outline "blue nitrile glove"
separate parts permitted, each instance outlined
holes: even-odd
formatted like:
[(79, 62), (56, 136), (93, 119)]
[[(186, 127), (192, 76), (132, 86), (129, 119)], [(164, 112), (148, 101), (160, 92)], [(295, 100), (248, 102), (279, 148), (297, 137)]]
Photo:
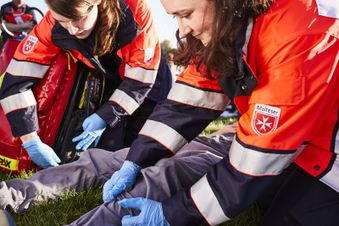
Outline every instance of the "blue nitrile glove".
[(139, 197), (137, 198), (124, 199), (118, 202), (121, 207), (126, 208), (131, 208), (140, 210), (140, 214), (136, 216), (129, 215), (125, 215), (122, 219), (122, 226), (170, 226), (170, 225), (165, 218), (163, 213), (162, 204), (159, 202), (144, 198)]
[(55, 153), (52, 148), (47, 145), (40, 140), (40, 138), (36, 138), (23, 143), (22, 145), (28, 153), (34, 163), (44, 168), (50, 168), (48, 167), (58, 166), (60, 162), (61, 162), (59, 158)]
[(16, 224), (12, 216), (5, 210), (0, 210), (0, 225), (3, 226), (15, 226)]
[(141, 167), (131, 161), (125, 160), (120, 170), (116, 171), (108, 181), (104, 184), (103, 189), (103, 200), (105, 203), (109, 202), (113, 200), (119, 195), (134, 184), (135, 181), (137, 176), (140, 171)]
[(94, 146), (95, 146), (99, 143), (100, 138), (106, 127), (106, 123), (98, 114), (94, 113), (93, 113), (85, 119), (82, 125), (84, 132), (77, 136), (72, 139), (73, 142), (79, 142), (76, 146), (77, 151), (78, 150), (83, 150), (83, 151), (87, 150), (90, 145), (95, 141)]

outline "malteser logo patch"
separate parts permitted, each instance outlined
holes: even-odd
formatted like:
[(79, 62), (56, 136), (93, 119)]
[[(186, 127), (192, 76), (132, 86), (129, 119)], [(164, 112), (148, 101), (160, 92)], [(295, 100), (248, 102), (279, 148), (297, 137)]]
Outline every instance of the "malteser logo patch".
[(22, 50), (23, 53), (26, 54), (30, 53), (34, 48), (34, 47), (38, 40), (38, 38), (34, 36), (30, 35), (29, 35), (24, 44)]
[(254, 110), (252, 118), (252, 127), (255, 132), (259, 135), (264, 135), (273, 131), (276, 129), (279, 121), (280, 113), (281, 112), (280, 108), (270, 106), (261, 104), (256, 104), (254, 108)]

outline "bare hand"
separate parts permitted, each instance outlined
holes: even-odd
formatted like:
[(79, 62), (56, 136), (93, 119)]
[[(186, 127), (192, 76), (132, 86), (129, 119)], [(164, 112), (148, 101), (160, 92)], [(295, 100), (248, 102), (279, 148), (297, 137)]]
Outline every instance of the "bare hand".
[(22, 23), (21, 26), (24, 31), (29, 31), (33, 29), (34, 25), (33, 21), (29, 21)]

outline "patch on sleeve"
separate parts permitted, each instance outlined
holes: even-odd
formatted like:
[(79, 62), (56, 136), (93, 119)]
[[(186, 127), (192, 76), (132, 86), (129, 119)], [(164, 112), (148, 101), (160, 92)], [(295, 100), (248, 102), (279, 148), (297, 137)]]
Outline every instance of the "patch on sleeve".
[(151, 62), (154, 56), (155, 52), (155, 48), (148, 48), (144, 50), (144, 63), (148, 64), (149, 63)]
[(322, 16), (339, 19), (339, 2), (336, 0), (316, 0), (317, 5), (318, 9), (318, 14)]
[(254, 108), (251, 125), (256, 134), (260, 135), (264, 135), (268, 133), (273, 132), (277, 127), (279, 121), (280, 113), (281, 112), (280, 108), (270, 106), (261, 104), (256, 104)]
[(22, 48), (22, 52), (25, 54), (27, 54), (31, 52), (34, 48), (34, 47), (38, 41), (38, 38), (34, 36), (30, 35), (29, 35), (24, 44)]

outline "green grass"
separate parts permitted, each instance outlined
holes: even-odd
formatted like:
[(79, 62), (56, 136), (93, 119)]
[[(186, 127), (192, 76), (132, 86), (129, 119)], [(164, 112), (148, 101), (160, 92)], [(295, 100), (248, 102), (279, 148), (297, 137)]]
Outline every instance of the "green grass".
[(215, 120), (207, 126), (201, 134), (203, 135), (207, 135), (213, 133), (222, 128), (225, 124), (229, 124), (233, 123), (237, 121), (235, 118), (231, 118), (225, 119), (221, 117)]
[[(71, 192), (55, 200), (44, 201), (23, 214), (12, 214), (18, 226), (58, 226), (70, 223), (78, 218), (90, 210), (102, 203), (102, 187), (78, 193)], [(256, 206), (254, 206), (232, 220), (226, 223), (222, 224), (222, 226), (255, 226), (260, 224), (261, 216), (260, 209)], [(221, 118), (211, 123), (204, 131), (202, 134), (206, 135), (214, 132), (223, 127), (223, 125), (231, 123), (235, 121), (234, 119), (226, 119)], [(22, 174), (18, 176), (8, 175), (0, 171), (0, 180), (7, 180), (15, 177), (24, 178), (28, 177), (33, 173), (26, 174)]]

